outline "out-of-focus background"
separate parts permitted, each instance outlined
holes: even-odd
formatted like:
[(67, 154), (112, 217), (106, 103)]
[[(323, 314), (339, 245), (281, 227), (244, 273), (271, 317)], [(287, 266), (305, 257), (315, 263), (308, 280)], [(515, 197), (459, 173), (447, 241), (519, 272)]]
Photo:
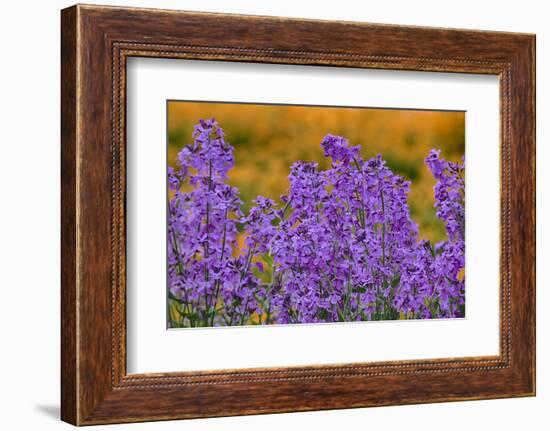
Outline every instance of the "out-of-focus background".
[(301, 106), (170, 101), (168, 105), (168, 165), (176, 167), (176, 155), (184, 145), (192, 142), (193, 127), (200, 120), (215, 117), (226, 134), (226, 140), (235, 147), (235, 167), (229, 172), (229, 182), (240, 190), (245, 212), (250, 208), (252, 200), (259, 194), (276, 200), (287, 191), (290, 166), (297, 160), (317, 161), (322, 169), (330, 167), (330, 159), (324, 157), (320, 144), (324, 136), (329, 133), (346, 137), (352, 145), (361, 145), (364, 158), (380, 154), (392, 170), (412, 182), (409, 201), (412, 216), (419, 226), (420, 237), (436, 242), (445, 239), (444, 225), (435, 215), (433, 189), (435, 181), (424, 163), (424, 159), (432, 148), (441, 149), (444, 157), (449, 160), (458, 161), (465, 153), (465, 116), (463, 112)]

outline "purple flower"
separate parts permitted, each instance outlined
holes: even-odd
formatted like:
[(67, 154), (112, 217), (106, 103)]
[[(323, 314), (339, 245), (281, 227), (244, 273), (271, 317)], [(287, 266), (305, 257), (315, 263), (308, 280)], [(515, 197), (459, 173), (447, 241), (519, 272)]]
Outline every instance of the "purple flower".
[(324, 150), (325, 157), (331, 157), (334, 161), (338, 161), (344, 163), (348, 163), (359, 156), (360, 146), (349, 147), (348, 142), (345, 138), (328, 134), (322, 141), (321, 145)]
[(465, 198), (464, 161), (457, 163), (447, 162), (443, 159), (439, 157), (440, 151), (431, 150), (429, 155), (426, 159), (426, 163), (434, 176), (438, 181), (434, 188), (436, 203), (437, 216), (445, 222), (447, 233), (450, 240), (464, 239), (465, 218), (464, 207)]
[[(325, 155), (333, 160), (331, 168), (323, 172), (315, 162), (298, 161), (291, 166), (288, 194), (281, 196), (279, 204), (259, 195), (247, 215), (243, 214), (238, 190), (227, 184), (227, 174), (234, 164), (233, 147), (225, 141), (223, 132), (214, 119), (200, 121), (193, 133), (194, 141), (178, 153), (178, 170), (168, 169), (168, 183), (173, 195), (169, 203), (168, 234), (168, 286), (170, 298), (175, 301), (178, 317), (171, 325), (180, 327), (228, 325), (351, 321), (412, 318), (458, 317), (464, 316), (464, 163), (451, 163), (440, 158), (440, 151), (432, 150), (425, 161), (436, 179), (435, 194), (437, 215), (446, 224), (447, 240), (434, 245), (418, 238), (418, 227), (411, 217), (407, 200), (410, 182), (390, 170), (380, 155), (364, 161), (357, 146), (349, 146), (347, 140), (339, 136), (327, 135), (321, 144)], [(244, 246), (240, 248), (237, 241), (238, 234), (244, 236)]]

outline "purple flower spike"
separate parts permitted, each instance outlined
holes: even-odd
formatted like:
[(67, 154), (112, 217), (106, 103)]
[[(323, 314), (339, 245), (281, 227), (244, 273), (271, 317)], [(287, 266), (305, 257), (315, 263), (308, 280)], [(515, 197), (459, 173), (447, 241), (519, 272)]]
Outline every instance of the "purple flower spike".
[(331, 157), (334, 161), (338, 161), (344, 163), (350, 163), (354, 159), (358, 158), (360, 146), (349, 147), (347, 139), (329, 134), (322, 141), (321, 145), (324, 150), (325, 157)]

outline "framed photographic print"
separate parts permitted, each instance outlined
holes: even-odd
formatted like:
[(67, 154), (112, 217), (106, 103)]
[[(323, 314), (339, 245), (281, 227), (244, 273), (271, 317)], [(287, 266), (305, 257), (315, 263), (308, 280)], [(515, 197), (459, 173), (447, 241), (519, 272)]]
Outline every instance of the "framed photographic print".
[(62, 420), (81, 425), (527, 396), (535, 395), (535, 39), (534, 35), (127, 8), (77, 5), (62, 11)]

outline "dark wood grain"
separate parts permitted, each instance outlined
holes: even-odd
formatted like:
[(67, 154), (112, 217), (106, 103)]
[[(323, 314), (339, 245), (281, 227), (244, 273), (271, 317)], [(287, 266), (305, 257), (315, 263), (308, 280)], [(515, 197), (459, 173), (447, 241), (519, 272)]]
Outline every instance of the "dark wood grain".
[[(62, 11), (62, 389), (62, 419), (76, 425), (358, 407), (535, 395), (535, 196), (534, 89), (535, 39), (534, 35), (321, 21), (92, 6), (75, 6)], [(126, 375), (125, 302), (126, 291), (125, 246), (125, 140), (126, 58), (133, 56), (293, 64), (494, 74), (500, 76), (501, 134), (501, 210), (500, 355), (493, 357), (444, 358), (431, 360), (258, 369)]]
[(77, 29), (76, 24), (76, 8), (67, 9), (62, 15), (61, 26), (61, 188), (61, 253), (62, 257), (61, 276), (62, 289), (61, 294), (61, 312), (62, 316), (61, 335), (61, 417), (66, 421), (72, 423), (78, 423), (77, 407), (78, 403), (77, 386), (77, 345), (76, 254), (76, 151), (76, 96), (77, 78), (76, 65), (77, 61), (76, 42)]

